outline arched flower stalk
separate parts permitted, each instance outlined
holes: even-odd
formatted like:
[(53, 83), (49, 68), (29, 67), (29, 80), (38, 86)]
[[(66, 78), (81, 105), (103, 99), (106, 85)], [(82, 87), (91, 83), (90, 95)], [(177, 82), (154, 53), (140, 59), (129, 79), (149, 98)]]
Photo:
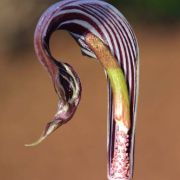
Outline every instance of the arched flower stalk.
[(133, 175), (134, 138), (137, 100), (138, 74), (138, 47), (134, 32), (125, 18), (115, 7), (101, 0), (63, 0), (49, 7), (41, 17), (37, 25), (35, 33), (34, 42), (36, 54), (39, 60), (49, 73), (53, 83), (55, 90), (59, 97), (58, 108), (53, 120), (48, 123), (40, 139), (36, 142), (26, 146), (32, 146), (38, 144), (56, 129), (70, 120), (75, 112), (80, 100), (81, 94), (81, 86), (79, 77), (72, 67), (66, 63), (58, 61), (52, 56), (49, 47), (49, 40), (53, 32), (57, 30), (67, 30), (75, 39), (80, 46), (83, 54), (96, 59), (99, 60), (105, 70), (109, 87), (108, 138), (107, 136), (108, 146), (108, 180), (131, 180)]

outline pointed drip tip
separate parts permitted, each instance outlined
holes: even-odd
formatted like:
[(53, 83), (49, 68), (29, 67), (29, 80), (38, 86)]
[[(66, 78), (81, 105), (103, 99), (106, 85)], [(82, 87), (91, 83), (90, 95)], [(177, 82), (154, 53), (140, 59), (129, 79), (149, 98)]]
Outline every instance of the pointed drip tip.
[(53, 132), (57, 129), (58, 126), (59, 128), (59, 124), (55, 121), (51, 121), (53, 122), (49, 122), (46, 127), (44, 131), (38, 140), (34, 142), (29, 144), (26, 144), (23, 146), (28, 147), (33, 147), (38, 145), (43, 141)]

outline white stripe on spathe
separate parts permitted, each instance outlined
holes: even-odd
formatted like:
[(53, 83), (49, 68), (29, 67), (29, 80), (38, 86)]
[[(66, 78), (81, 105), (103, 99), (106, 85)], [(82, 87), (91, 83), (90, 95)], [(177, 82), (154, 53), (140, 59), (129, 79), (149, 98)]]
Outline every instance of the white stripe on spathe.
[[(112, 49), (113, 56), (114, 54), (114, 49), (112, 45), (111, 40), (106, 29), (103, 26), (102, 22), (101, 22), (96, 18), (91, 15), (90, 14), (78, 9), (78, 5), (76, 10), (74, 6), (73, 9), (63, 10), (59, 12), (61, 13), (57, 14), (57, 16), (60, 15), (65, 15), (71, 13), (77, 13), (83, 16), (86, 16), (87, 17), (97, 25), (102, 32), (105, 37), (106, 41), (107, 39), (108, 46), (109, 44), (111, 51)], [(103, 41), (103, 39), (101, 35), (97, 36)], [(87, 30), (87, 28), (82, 22), (81, 26), (85, 27)], [(91, 32), (91, 31), (90, 27), (88, 30)], [(60, 27), (59, 25), (58, 29)]]
[(95, 28), (90, 24), (86, 21), (82, 20), (72, 19), (74, 20), (69, 20), (62, 23), (58, 26), (58, 29), (61, 29), (61, 26), (74, 23), (75, 24), (77, 24), (85, 28), (93, 34), (98, 37), (101, 38), (101, 36)]
[[(112, 38), (113, 39), (109, 41), (112, 42), (113, 42), (114, 46), (113, 46), (111, 42), (112, 47), (111, 45), (110, 47), (111, 53), (112, 53), (114, 57), (115, 54), (119, 54), (116, 52), (120, 50), (119, 49), (117, 43), (117, 42), (114, 35), (113, 34), (112, 30), (111, 29), (109, 25), (108, 27), (108, 21), (102, 16), (100, 16), (102, 15), (98, 13), (100, 12), (95, 11), (95, 6), (94, 9), (87, 5), (81, 7), (85, 7), (85, 10), (94, 15), (95, 18), (99, 20), (100, 24), (97, 25), (102, 29), (104, 29), (106, 32), (105, 36), (107, 39), (107, 36), (109, 40), (110, 39)], [(107, 40), (108, 44), (110, 43)], [(111, 35), (111, 38), (110, 37)]]
[[(132, 47), (133, 45), (133, 50), (136, 54), (136, 58), (137, 56), (137, 47), (136, 49), (135, 44), (137, 44), (135, 36), (133, 32), (132, 33), (132, 29), (131, 27), (125, 18), (120, 11), (118, 11), (115, 7), (110, 4), (107, 4), (107, 7), (110, 9), (112, 9), (110, 12), (115, 15), (115, 16), (119, 21), (122, 26), (122, 28), (123, 26), (126, 32), (130, 38), (131, 42)], [(102, 8), (104, 8), (103, 6)]]

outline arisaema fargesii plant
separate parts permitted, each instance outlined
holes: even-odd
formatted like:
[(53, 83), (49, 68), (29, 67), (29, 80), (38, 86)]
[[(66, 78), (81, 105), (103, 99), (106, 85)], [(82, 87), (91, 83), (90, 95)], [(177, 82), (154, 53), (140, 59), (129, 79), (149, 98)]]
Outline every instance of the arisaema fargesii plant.
[(73, 68), (65, 62), (56, 60), (51, 53), (49, 46), (49, 41), (53, 32), (57, 30), (64, 30), (68, 31), (81, 47), (82, 54), (98, 60), (104, 69), (107, 79), (109, 96), (108, 105), (108, 133), (107, 137), (108, 147), (108, 180), (131, 180), (133, 176), (134, 150), (135, 125), (137, 101), (138, 75), (138, 47), (136, 38), (132, 29), (125, 17), (113, 6), (101, 0), (63, 0), (53, 5), (46, 10), (41, 17), (38, 23), (35, 31), (34, 40), (35, 51), (38, 58), (41, 63), (47, 70), (52, 80), (54, 87), (59, 99), (58, 104), (58, 109), (52, 121), (48, 123), (40, 139), (34, 143), (27, 145), (28, 146), (33, 146), (38, 144), (59, 127), (69, 121), (73, 116), (79, 104), (81, 95), (81, 85), (79, 77)]

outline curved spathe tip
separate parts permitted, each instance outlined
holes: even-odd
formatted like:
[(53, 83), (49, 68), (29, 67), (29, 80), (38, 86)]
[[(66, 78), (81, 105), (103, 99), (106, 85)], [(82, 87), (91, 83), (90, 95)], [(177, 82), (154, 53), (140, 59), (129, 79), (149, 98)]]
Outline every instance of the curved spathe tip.
[(41, 136), (37, 141), (29, 144), (26, 144), (23, 146), (28, 147), (33, 147), (38, 145), (47, 137)]
[(49, 123), (48, 123), (45, 129), (45, 130), (37, 141), (34, 142), (29, 144), (26, 144), (23, 146), (28, 147), (33, 147), (38, 145), (43, 141), (53, 132), (57, 129), (58, 126), (59, 128), (59, 124), (57, 122), (53, 121)]

